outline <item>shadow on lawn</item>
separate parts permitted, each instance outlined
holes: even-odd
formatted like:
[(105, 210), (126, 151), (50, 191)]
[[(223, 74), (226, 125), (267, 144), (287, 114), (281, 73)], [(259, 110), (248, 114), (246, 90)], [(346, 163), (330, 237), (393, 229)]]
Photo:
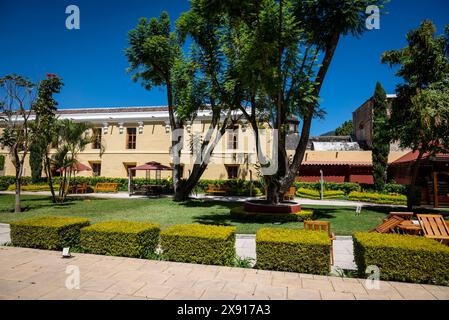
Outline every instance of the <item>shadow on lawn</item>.
[(211, 201), (208, 200), (190, 200), (183, 202), (179, 203), (179, 205), (192, 208), (192, 207), (205, 208), (210, 208), (214, 207), (231, 209), (237, 206), (238, 204), (234, 202)]

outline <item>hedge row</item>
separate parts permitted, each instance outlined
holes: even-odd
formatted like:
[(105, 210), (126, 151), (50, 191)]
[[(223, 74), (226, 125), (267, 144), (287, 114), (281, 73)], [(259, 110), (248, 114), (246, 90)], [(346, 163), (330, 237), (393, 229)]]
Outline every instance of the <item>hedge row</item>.
[(330, 272), (330, 255), (331, 241), (327, 232), (310, 231), (286, 229), (264, 228), (258, 230), (256, 237), (256, 245), (257, 267), (261, 269), (315, 274), (326, 275)]
[(233, 208), (230, 210), (231, 218), (238, 220), (248, 221), (265, 222), (300, 222), (313, 219), (313, 211), (309, 210), (302, 210), (297, 213), (259, 213), (249, 212), (245, 211), (243, 206)]
[(59, 217), (51, 216), (47, 217), (44, 217), (28, 219), (10, 223), (11, 233), (11, 241), (14, 246), (35, 248), (51, 250), (59, 250), (65, 247), (69, 247), (78, 246), (80, 242), (80, 229), (89, 225), (89, 220), (82, 218)]
[[(342, 191), (345, 193), (343, 194), (348, 194), (353, 191), (361, 191), (362, 189), (360, 185), (356, 183), (338, 183), (326, 182), (322, 185), (324, 186), (324, 190), (329, 191)], [(321, 183), (317, 182), (316, 183), (306, 182), (295, 182), (294, 185), (297, 190), (302, 188), (305, 189), (314, 190), (319, 192), (321, 189)]]
[(383, 194), (363, 192), (351, 192), (348, 197), (348, 200), (355, 201), (369, 202), (383, 204), (392, 204), (405, 205), (407, 202), (407, 197), (403, 195), (395, 194)]
[(160, 226), (156, 224), (142, 222), (120, 221), (110, 221), (94, 224), (81, 230), (81, 235), (80, 244), (83, 250), (90, 253), (97, 254), (117, 256), (144, 258), (154, 253), (159, 241)]
[[(317, 200), (321, 200), (320, 191), (313, 190), (309, 189), (301, 188), (297, 190), (296, 194), (298, 197), (312, 199)], [(326, 199), (345, 199), (346, 197), (344, 191), (340, 191), (336, 190), (334, 191), (324, 191), (323, 194), (323, 198)]]
[(171, 261), (203, 264), (222, 265), (232, 265), (235, 257), (235, 227), (230, 227), (192, 224), (186, 225), (177, 225), (169, 228), (161, 232), (161, 246), (164, 257)]
[(360, 277), (366, 277), (365, 273), (367, 266), (377, 266), (380, 270), (380, 279), (384, 280), (443, 285), (449, 285), (449, 247), (434, 240), (422, 237), (391, 234), (365, 233), (355, 233), (353, 237), (354, 239), (354, 255)]

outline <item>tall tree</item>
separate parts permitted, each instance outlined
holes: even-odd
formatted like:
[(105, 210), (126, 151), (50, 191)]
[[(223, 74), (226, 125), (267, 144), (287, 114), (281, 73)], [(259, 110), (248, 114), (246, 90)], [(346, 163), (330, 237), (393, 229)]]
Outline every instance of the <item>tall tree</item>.
[(56, 126), (56, 117), (55, 113), (57, 109), (57, 103), (53, 96), (54, 94), (59, 93), (63, 84), (61, 80), (58, 76), (52, 74), (48, 74), (46, 79), (42, 80), (39, 85), (37, 99), (33, 107), (35, 115), (35, 119), (32, 124), (33, 140), (30, 150), (30, 157), (29, 161), (32, 172), (32, 178), (35, 182), (41, 179), (42, 169), (44, 169), (52, 196), (53, 202), (56, 202), (56, 197), (53, 185), (53, 181), (50, 157), (50, 148), (55, 145), (57, 139)]
[[(267, 200), (272, 203), (278, 203), (281, 199), (281, 194), (289, 189), (295, 178), (302, 163), (308, 142), (313, 118), (323, 114), (319, 107), (319, 98), (320, 92), (341, 36), (348, 34), (359, 36), (365, 31), (366, 11), (367, 5), (378, 4), (381, 8), (384, 1), (320, 0), (305, 1), (299, 0), (256, 0), (248, 1), (198, 0), (199, 6), (205, 12), (203, 16), (212, 19), (222, 16), (229, 22), (227, 36), (222, 39), (226, 42), (226, 55), (230, 69), (228, 76), (228, 87), (237, 88), (241, 93), (239, 102), (240, 108), (253, 129), (257, 146), (259, 146), (259, 124), (267, 120), (260, 115), (269, 115), (270, 126), (278, 132), (278, 141), (275, 159), (278, 168), (274, 174), (265, 174), (264, 178), (267, 189)], [(286, 149), (286, 140), (288, 119), (293, 116), (301, 119), (302, 126), (299, 141), (290, 162)], [(266, 163), (264, 156), (258, 149), (257, 153), (261, 163)]]
[(31, 141), (30, 121), (29, 120), (34, 102), (34, 93), (35, 85), (24, 77), (13, 74), (0, 78), (0, 101), (1, 113), (0, 120), (3, 126), (3, 131), (0, 140), (1, 145), (7, 148), (15, 168), (15, 204), (14, 211), (17, 213), (21, 212), (20, 198), (22, 178), (24, 169), (24, 162), (29, 152)]
[(449, 58), (448, 54), (449, 40), (449, 26), (445, 28), (446, 34), (441, 36), (436, 36), (436, 27), (431, 21), (424, 21), (418, 28), (409, 32), (406, 37), (408, 45), (403, 49), (388, 51), (383, 54), (382, 61), (392, 66), (399, 66), (396, 75), (403, 78), (404, 83), (397, 86), (397, 98), (393, 103), (390, 123), (392, 138), (399, 140), (402, 147), (409, 148), (418, 153), (417, 159), (413, 162), (412, 167), (408, 198), (408, 208), (412, 209), (419, 168), (422, 159), (425, 154), (433, 154), (437, 152), (446, 152), (448, 140), (444, 126), (448, 127), (445, 109), (445, 94), (443, 89), (449, 77)]
[(339, 127), (335, 130), (335, 135), (338, 136), (352, 136), (353, 134), (353, 124), (352, 120), (347, 120), (349, 121), (346, 121)]
[[(141, 19), (137, 27), (129, 33), (129, 47), (126, 52), (130, 65), (129, 71), (134, 72), (134, 77), (136, 81), (140, 80), (147, 89), (163, 84), (167, 90), (168, 109), (172, 134), (172, 141), (171, 150), (174, 166), (173, 182), (175, 191), (174, 199), (179, 202), (187, 199), (207, 167), (209, 157), (229, 124), (231, 114), (223, 98), (222, 79), (223, 66), (220, 57), (222, 55), (219, 43), (219, 34), (215, 31), (218, 27), (216, 22), (207, 21), (192, 10), (182, 15), (178, 22), (177, 29), (178, 35), (170, 31), (170, 24), (168, 14), (163, 12), (159, 19), (154, 18), (149, 22), (145, 19)], [(207, 131), (196, 143), (192, 170), (187, 180), (181, 180), (179, 176), (181, 165), (180, 160), (182, 151), (184, 147), (185, 133), (184, 127), (195, 119), (199, 110), (206, 109), (211, 112), (211, 122)], [(188, 56), (182, 52), (181, 46), (188, 35), (192, 37), (194, 42)], [(189, 141), (196, 140), (192, 133)]]
[(378, 81), (373, 98), (373, 117), (374, 115), (373, 128), (372, 155), (373, 168), (374, 186), (376, 190), (380, 192), (384, 191), (387, 180), (387, 174), (388, 158), (390, 150), (390, 136), (388, 126), (388, 111), (387, 96), (382, 86)]

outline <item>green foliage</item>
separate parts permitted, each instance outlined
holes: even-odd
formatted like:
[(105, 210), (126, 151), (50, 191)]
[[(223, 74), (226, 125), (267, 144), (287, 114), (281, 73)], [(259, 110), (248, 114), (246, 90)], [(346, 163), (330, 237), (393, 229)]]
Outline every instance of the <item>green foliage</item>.
[(388, 109), (386, 92), (378, 81), (373, 99), (373, 110), (374, 114), (373, 129), (372, 154), (373, 169), (374, 187), (379, 193), (384, 191), (387, 178), (387, 173), (388, 157), (390, 150), (390, 135), (388, 127), (388, 118), (387, 109)]
[(378, 193), (360, 192), (351, 192), (348, 197), (348, 200), (355, 201), (368, 202), (382, 204), (390, 204), (405, 205), (407, 202), (407, 197), (403, 195), (397, 194), (382, 194)]
[[(50, 187), (46, 184), (31, 184), (29, 185), (22, 185), (21, 187), (21, 191), (35, 192), (44, 191), (50, 191)], [(15, 186), (16, 185), (12, 184), (7, 188), (7, 191), (13, 191), (15, 190)], [(55, 188), (59, 187), (58, 185), (54, 185)]]
[[(311, 189), (299, 188), (296, 193), (298, 197), (310, 199), (319, 200), (321, 199), (320, 195), (320, 191), (312, 190)], [(332, 190), (330, 191), (324, 191), (323, 193), (323, 197), (325, 200), (328, 199), (345, 199), (346, 197), (345, 193), (344, 191), (336, 190)]]
[[(355, 183), (339, 183), (325, 182), (324, 185), (324, 190), (333, 191), (342, 191), (346, 194), (348, 194), (353, 191), (361, 191), (361, 187), (359, 184)], [(321, 185), (319, 182), (315, 183), (303, 182), (296, 182), (295, 181), (294, 186), (298, 189), (302, 188), (307, 189), (319, 191), (321, 190)]]
[(34, 218), (17, 221), (11, 223), (11, 240), (14, 246), (54, 250), (60, 250), (65, 247), (71, 247), (78, 246), (80, 241), (80, 229), (89, 225), (89, 219), (81, 218), (50, 216)]
[(434, 240), (422, 237), (391, 234), (365, 233), (355, 233), (353, 237), (354, 241), (354, 255), (360, 277), (366, 277), (365, 271), (367, 266), (374, 265), (380, 269), (380, 277), (382, 280), (432, 284), (439, 285), (449, 285), (449, 248), (441, 244)]
[(436, 27), (431, 21), (426, 20), (416, 29), (409, 32), (406, 38), (408, 44), (405, 48), (385, 52), (382, 57), (382, 62), (397, 67), (396, 75), (404, 80), (396, 89), (397, 97), (393, 102), (390, 122), (391, 138), (400, 141), (401, 148), (410, 148), (414, 151), (418, 151), (418, 160), (414, 161), (408, 198), (408, 207), (411, 208), (413, 204), (415, 186), (421, 159), (424, 154), (432, 155), (439, 152), (446, 153), (449, 147), (449, 97), (447, 88), (449, 81), (449, 56), (446, 51), (449, 46), (449, 39), (447, 35), (436, 36)]
[(5, 168), (5, 157), (4, 155), (0, 155), (0, 171), (4, 170)]
[(168, 260), (173, 261), (192, 263), (232, 266), (235, 258), (235, 227), (230, 227), (193, 224), (176, 225), (161, 232), (161, 246), (164, 255)]
[(230, 214), (233, 219), (246, 221), (261, 222), (300, 222), (313, 219), (313, 210), (302, 210), (297, 213), (259, 213), (249, 212), (245, 211), (243, 206), (238, 206), (240, 207), (235, 207), (230, 210)]
[(335, 136), (352, 136), (353, 134), (353, 124), (352, 120), (347, 120), (349, 121), (346, 121), (339, 127), (335, 130)]
[(120, 221), (108, 221), (94, 224), (81, 230), (81, 246), (84, 251), (89, 253), (116, 256), (144, 258), (150, 256), (154, 253), (159, 241), (160, 226), (156, 224), (142, 222)]
[(330, 270), (330, 251), (331, 241), (327, 232), (285, 229), (263, 228), (257, 231), (256, 240), (257, 268), (269, 270), (294, 272), (327, 275)]

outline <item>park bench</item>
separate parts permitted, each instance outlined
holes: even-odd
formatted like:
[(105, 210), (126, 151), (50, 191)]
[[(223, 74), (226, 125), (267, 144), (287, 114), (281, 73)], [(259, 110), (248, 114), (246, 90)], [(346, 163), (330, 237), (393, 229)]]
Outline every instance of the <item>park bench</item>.
[(391, 217), (386, 220), (381, 224), (374, 229), (369, 232), (387, 233), (394, 232), (396, 227), (398, 227), (404, 220), (405, 219), (401, 217), (396, 215), (392, 215)]
[(206, 192), (208, 194), (212, 194), (212, 195), (216, 194), (220, 194), (224, 195), (229, 191), (223, 186), (216, 185), (210, 184), (209, 184), (207, 189)]
[(293, 200), (295, 196), (296, 192), (296, 188), (294, 187), (290, 187), (289, 191), (288, 191), (283, 194), (283, 198), (284, 202), (286, 200)]
[(97, 183), (93, 189), (95, 193), (100, 192), (117, 192), (118, 190), (119, 184), (117, 183)]

